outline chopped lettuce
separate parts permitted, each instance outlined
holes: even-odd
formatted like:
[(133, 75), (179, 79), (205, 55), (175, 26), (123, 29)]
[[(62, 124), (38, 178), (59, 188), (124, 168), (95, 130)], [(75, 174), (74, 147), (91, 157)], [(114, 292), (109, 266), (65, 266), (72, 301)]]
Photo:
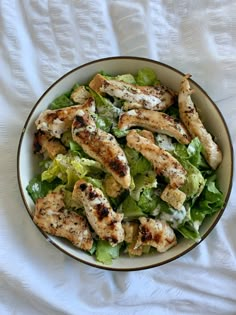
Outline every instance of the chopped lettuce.
[(201, 239), (200, 233), (189, 223), (191, 222), (187, 222), (186, 224), (181, 226), (177, 229), (186, 239), (190, 239), (196, 242), (199, 242)]
[(186, 146), (182, 144), (176, 144), (175, 148), (175, 152), (174, 152), (176, 156), (189, 161), (190, 163), (200, 170), (208, 168), (209, 170), (209, 167), (204, 158), (202, 154), (203, 150), (203, 147), (199, 139), (200, 138), (195, 137), (190, 143), (188, 146)]
[(137, 202), (130, 196), (128, 195), (121, 205), (120, 209), (124, 215), (125, 218), (137, 218), (144, 215), (144, 213), (140, 207), (139, 207)]
[(104, 171), (100, 163), (96, 161), (90, 159), (82, 158), (68, 154), (64, 155), (58, 154), (56, 158), (53, 161), (49, 168), (42, 173), (41, 177), (43, 181), (52, 182), (55, 178), (59, 178), (66, 185), (68, 189), (72, 189), (75, 183), (79, 178), (83, 178), (87, 175), (91, 174), (94, 177)]
[(224, 202), (223, 194), (220, 192), (216, 186), (215, 180), (215, 176), (211, 176), (213, 177), (208, 178), (206, 182), (205, 186), (201, 194), (191, 209), (189, 206), (189, 213), (186, 219), (184, 224), (177, 229), (185, 238), (189, 238), (196, 241), (200, 241), (200, 234), (199, 229), (203, 221), (207, 215), (211, 215), (216, 212), (220, 210), (223, 206)]
[(137, 85), (144, 86), (151, 86), (160, 83), (157, 78), (156, 73), (150, 68), (143, 68), (139, 70), (135, 78)]
[(133, 75), (131, 74), (124, 74), (122, 75), (118, 75), (114, 77), (115, 80), (122, 81), (126, 83), (132, 84), (136, 84), (136, 81)]
[(153, 169), (150, 162), (138, 152), (135, 150), (126, 146), (124, 149), (130, 168), (131, 175), (134, 176), (138, 174), (142, 174)]
[(106, 79), (111, 80), (116, 80), (125, 82), (131, 84), (136, 84), (136, 82), (135, 77), (131, 74), (130, 73), (118, 75), (116, 76), (112, 76), (103, 71), (98, 72), (106, 78)]
[(89, 90), (91, 94), (95, 100), (96, 105), (97, 115), (94, 115), (95, 120), (97, 125), (99, 128), (108, 132), (113, 126), (117, 126), (117, 123), (119, 115), (121, 111), (118, 107), (114, 106), (112, 102), (107, 98), (97, 93), (94, 90), (90, 89)]
[(50, 103), (49, 108), (50, 109), (58, 109), (74, 105), (74, 104), (66, 94), (64, 94), (58, 97), (52, 102)]
[(156, 174), (154, 171), (150, 171), (142, 174), (137, 174), (134, 178), (134, 189), (130, 191), (130, 195), (134, 200), (138, 201), (140, 197), (141, 192), (146, 188), (155, 188), (157, 187), (157, 183)]
[(139, 200), (137, 204), (144, 213), (152, 215), (154, 210), (157, 208), (159, 202), (159, 198), (156, 193), (154, 188), (145, 188), (141, 194)]
[(118, 257), (119, 257), (119, 253), (121, 245), (119, 244), (115, 246), (111, 246), (107, 241), (103, 240), (98, 240), (96, 248), (96, 260), (100, 262), (107, 265), (111, 265), (112, 264), (112, 260)]
[(194, 202), (201, 193), (204, 187), (206, 181), (203, 176), (200, 170), (198, 169), (199, 165), (203, 163), (203, 158), (201, 154), (202, 150), (202, 146), (198, 138), (194, 138), (187, 147), (181, 144), (176, 144), (174, 154), (180, 162), (187, 172), (186, 180), (184, 184), (180, 189), (186, 194), (188, 198), (192, 198)]
[(224, 200), (222, 192), (216, 187), (216, 177), (215, 175), (208, 178), (205, 186), (204, 189), (197, 202), (197, 205), (199, 209), (206, 214), (212, 214), (217, 211), (218, 211), (222, 208), (224, 204)]
[(29, 184), (27, 185), (26, 189), (28, 193), (34, 202), (39, 198), (41, 198), (45, 197), (48, 193), (56, 188), (62, 182), (58, 179), (55, 179), (50, 182), (46, 182), (41, 180), (41, 176), (39, 175), (30, 180)]
[(181, 160), (181, 163), (187, 172), (186, 180), (184, 184), (180, 189), (186, 194), (188, 198), (192, 198), (193, 200), (200, 195), (204, 187), (205, 183), (206, 182), (201, 173), (197, 168), (188, 161), (186, 160)]

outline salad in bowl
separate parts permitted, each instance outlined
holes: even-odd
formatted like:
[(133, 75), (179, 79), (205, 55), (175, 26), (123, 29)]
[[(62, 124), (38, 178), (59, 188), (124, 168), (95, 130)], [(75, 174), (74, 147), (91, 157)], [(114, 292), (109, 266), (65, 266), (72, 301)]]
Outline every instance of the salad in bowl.
[(207, 128), (193, 100), (194, 91), (191, 87), (190, 75), (179, 74), (178, 88), (171, 87), (164, 83), (155, 68), (146, 65), (131, 72), (109, 72), (105, 69), (93, 73), (86, 82), (74, 81), (66, 91), (52, 98), (46, 107), (34, 114), (31, 143), (34, 158), (37, 164), (37, 173), (33, 173), (26, 186), (26, 191), (31, 200), (31, 217), (40, 230), (54, 240), (59, 239), (74, 252), (83, 252), (83, 257), (90, 257), (89, 263), (105, 267), (114, 265), (116, 260), (123, 259), (135, 260), (164, 255), (185, 242), (194, 246), (202, 240), (201, 230), (203, 223), (223, 209), (225, 202), (225, 195), (218, 184), (218, 171), (224, 158), (224, 151)]

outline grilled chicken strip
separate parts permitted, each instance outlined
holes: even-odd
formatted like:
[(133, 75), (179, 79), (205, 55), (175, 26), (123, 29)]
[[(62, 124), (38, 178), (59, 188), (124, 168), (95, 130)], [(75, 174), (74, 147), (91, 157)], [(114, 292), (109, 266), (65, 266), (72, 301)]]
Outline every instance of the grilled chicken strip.
[(82, 105), (77, 105), (64, 108), (56, 110), (46, 110), (40, 114), (38, 118), (35, 123), (38, 130), (40, 130), (39, 129), (48, 133), (52, 136), (58, 138), (60, 138), (63, 133), (69, 130), (70, 130), (72, 123), (77, 111), (80, 109), (87, 109), (93, 112), (95, 111), (95, 104), (94, 99), (90, 98)]
[(184, 184), (186, 177), (187, 172), (179, 162), (168, 152), (162, 149), (158, 146), (153, 143), (149, 140), (141, 136), (137, 131), (133, 129), (128, 134), (126, 138), (127, 140), (127, 145), (132, 148), (139, 152), (148, 160), (152, 163), (155, 170), (158, 175), (162, 175), (169, 178), (169, 185), (173, 188), (177, 188)]
[(201, 120), (193, 102), (192, 103), (191, 95), (194, 90), (191, 90), (188, 78), (191, 76), (187, 74), (183, 79), (181, 83), (178, 99), (180, 117), (182, 121), (185, 125), (192, 137), (198, 137), (204, 148), (203, 154), (209, 165), (214, 169), (218, 167), (222, 160), (222, 153), (218, 145), (213, 140), (211, 135), (205, 128)]
[(91, 226), (99, 237), (100, 239), (108, 241), (113, 247), (124, 240), (124, 230), (122, 226), (121, 222), (123, 218), (123, 214), (117, 213), (113, 210), (108, 201), (105, 197), (103, 193), (100, 189), (93, 187), (93, 185), (83, 180), (78, 180), (75, 184), (72, 196), (73, 199), (82, 203), (84, 207), (86, 214), (88, 220)]
[(141, 109), (134, 109), (124, 113), (120, 116), (118, 125), (119, 129), (124, 130), (128, 129), (135, 126), (142, 127), (151, 131), (159, 133), (168, 135), (175, 138), (179, 142), (183, 144), (187, 144), (190, 142), (191, 138), (188, 133), (184, 125), (179, 121), (168, 115), (164, 113), (151, 110)]
[(92, 236), (87, 220), (82, 216), (73, 211), (69, 211), (65, 209), (65, 205), (63, 199), (63, 194), (59, 192), (52, 192), (47, 195), (43, 198), (37, 199), (35, 209), (33, 220), (43, 231), (56, 236), (63, 237), (67, 239), (74, 245), (86, 251), (90, 250), (93, 244), (93, 240)]
[(145, 245), (149, 245), (156, 248), (158, 252), (164, 252), (166, 251), (177, 244), (176, 238), (175, 234), (173, 230), (168, 224), (167, 222), (161, 220), (148, 218), (142, 216), (139, 220), (140, 222), (138, 239), (135, 248), (137, 248), (140, 246)]
[(123, 82), (116, 80), (110, 80), (99, 74), (97, 74), (89, 84), (90, 88), (94, 90), (98, 93), (106, 93), (110, 95), (127, 101), (133, 103), (140, 104), (143, 108), (155, 110), (165, 110), (174, 103), (174, 92), (167, 88), (161, 85), (151, 86), (140, 86)]
[(89, 112), (85, 110), (78, 110), (74, 120), (72, 124), (72, 134), (73, 140), (77, 142), (89, 156), (98, 161), (102, 164), (105, 168), (115, 179), (123, 188), (128, 189), (131, 183), (130, 169), (128, 163), (127, 159), (123, 151), (116, 140), (114, 136), (96, 127), (95, 122)]
[(44, 154), (44, 155), (50, 157), (48, 158), (53, 159), (59, 154), (64, 154), (66, 153), (66, 149), (60, 141), (59, 139), (53, 137), (49, 134), (44, 132), (44, 131), (39, 130), (35, 133), (34, 138), (33, 149), (34, 153)]

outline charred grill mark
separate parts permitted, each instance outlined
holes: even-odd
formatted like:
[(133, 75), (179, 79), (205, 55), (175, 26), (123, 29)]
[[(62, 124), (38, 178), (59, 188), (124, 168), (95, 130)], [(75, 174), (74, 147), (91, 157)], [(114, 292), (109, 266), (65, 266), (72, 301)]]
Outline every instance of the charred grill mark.
[(75, 118), (76, 123), (77, 121), (76, 127), (81, 128), (87, 126), (87, 124), (83, 116), (76, 115)]
[(98, 220), (102, 221), (101, 220), (109, 215), (109, 209), (105, 206), (103, 206), (105, 205), (101, 203), (97, 205), (96, 204), (96, 208), (98, 216)]
[(98, 197), (98, 196), (97, 192), (93, 191), (90, 191), (88, 195), (89, 200), (93, 200)]
[(122, 177), (126, 176), (127, 172), (127, 168), (128, 169), (126, 164), (125, 164), (117, 158), (113, 159), (113, 160), (109, 162), (109, 167), (121, 177)]
[(57, 117), (58, 119), (58, 114), (55, 112), (51, 112), (47, 114), (48, 121), (52, 121), (51, 122), (55, 120)]
[(141, 234), (142, 234), (141, 238), (142, 242), (144, 242), (152, 240), (152, 235), (150, 231), (144, 226), (142, 226), (141, 229)]
[(87, 185), (84, 183), (83, 183), (79, 186), (82, 192), (83, 191), (87, 188)]
[(41, 152), (42, 146), (40, 143), (40, 137), (42, 133), (43, 135), (43, 132), (41, 131), (39, 131), (35, 133), (34, 137), (33, 146), (33, 150), (34, 154), (39, 153)]

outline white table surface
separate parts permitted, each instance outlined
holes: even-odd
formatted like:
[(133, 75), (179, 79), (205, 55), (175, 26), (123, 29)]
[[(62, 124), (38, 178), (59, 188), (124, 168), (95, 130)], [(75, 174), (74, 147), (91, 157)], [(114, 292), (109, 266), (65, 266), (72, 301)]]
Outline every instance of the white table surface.
[(193, 75), (193, 79), (205, 89), (220, 109), (228, 125), (235, 149), (236, 138), (236, 2), (232, 0), (166, 1), (119, 0), (115, 1), (80, 0), (0, 0), (0, 153), (0, 314), (49, 315), (67, 314), (71, 315), (96, 314), (166, 314), (236, 314), (236, 199), (235, 180), (230, 200), (221, 220), (207, 239), (191, 252), (167, 265), (138, 272), (113, 272), (96, 269), (78, 262), (67, 256), (48, 243), (35, 227), (25, 209), (18, 188), (16, 172), (16, 152), (22, 127), (32, 107), (47, 87), (62, 75), (77, 66), (92, 60), (108, 56), (127, 55), (146, 57), (161, 61)]

